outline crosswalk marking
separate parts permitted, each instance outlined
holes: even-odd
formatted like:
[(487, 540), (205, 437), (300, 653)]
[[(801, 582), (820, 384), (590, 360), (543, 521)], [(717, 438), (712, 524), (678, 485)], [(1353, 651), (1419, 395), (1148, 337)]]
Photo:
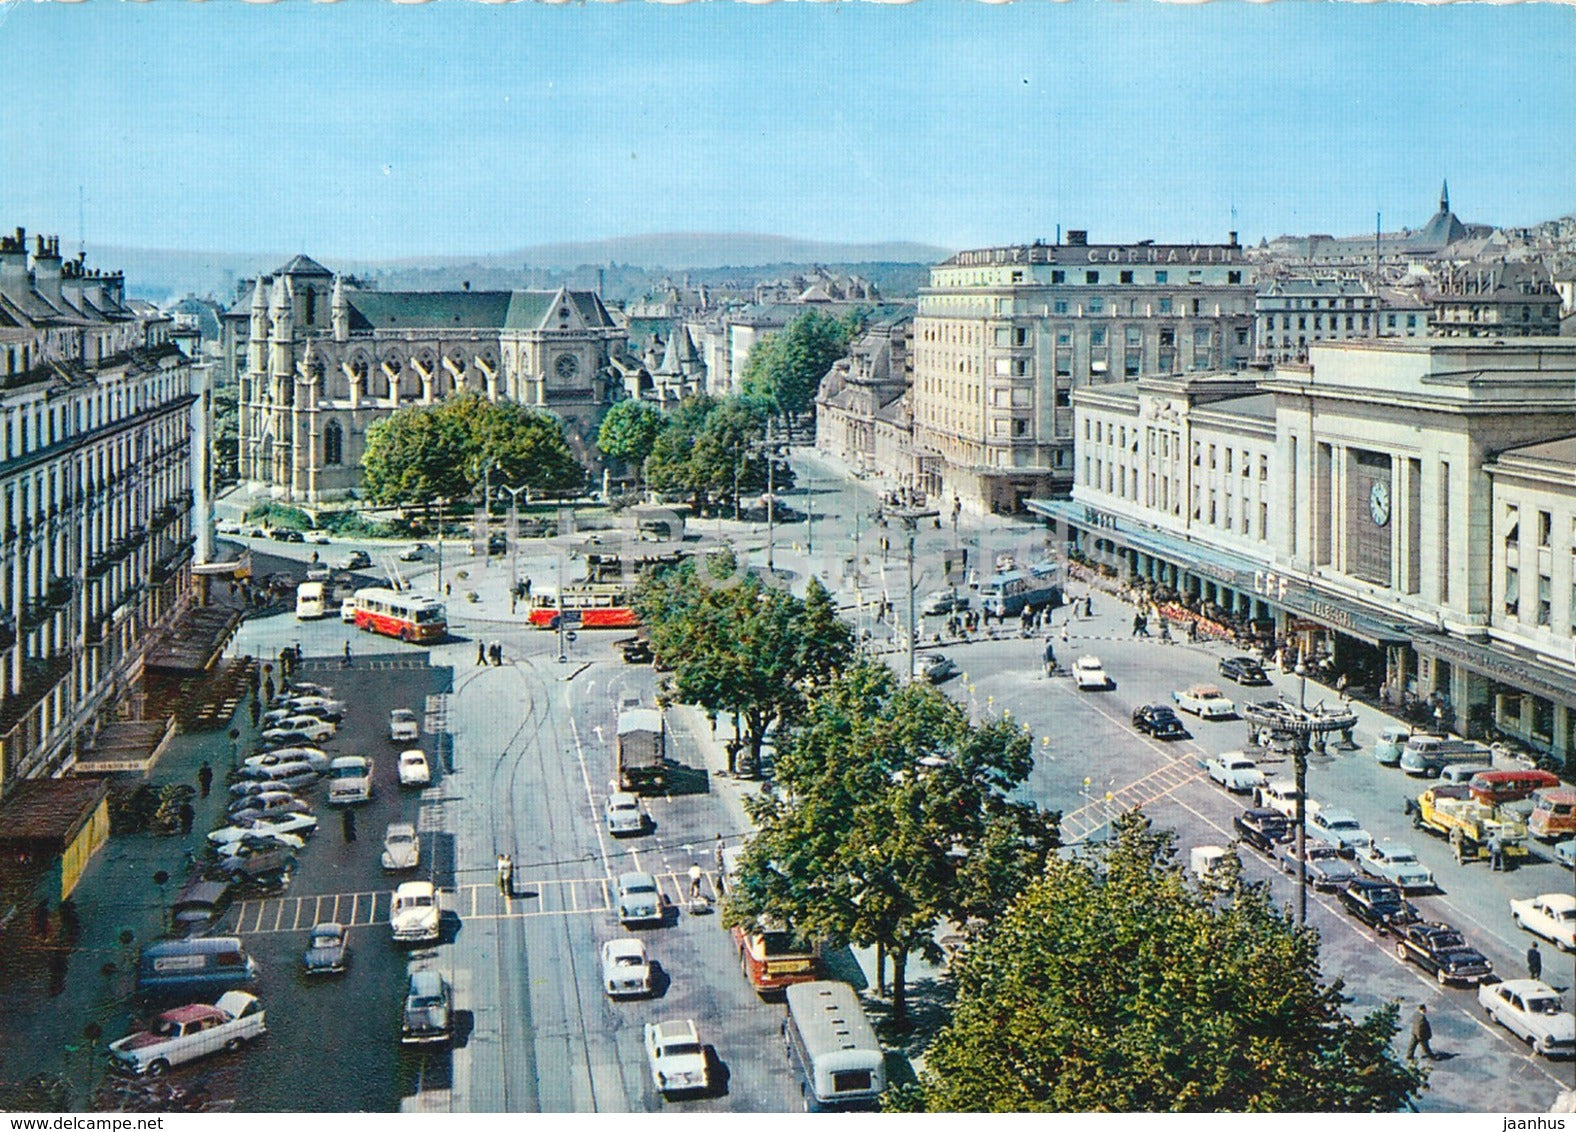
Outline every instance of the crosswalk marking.
[[(605, 877), (561, 878), (531, 878), (516, 875), (516, 896), (506, 899), (494, 883), (474, 883), (440, 891), (440, 906), (467, 919), (493, 920), (552, 915), (613, 914), (615, 904), (610, 883)], [(387, 923), (390, 891), (330, 893), (241, 901), (235, 908), (237, 935), (273, 934), (305, 930), (314, 924), (331, 920), (349, 927), (365, 927)], [(682, 906), (688, 901), (688, 875), (673, 871), (654, 875), (667, 903)], [(719, 894), (714, 873), (706, 872), (703, 890), (714, 903)]]
[(1194, 760), (1182, 758), (1170, 761), (1151, 773), (1111, 793), (1109, 797), (1094, 801), (1064, 815), (1061, 824), (1063, 845), (1071, 845), (1084, 841), (1119, 815), (1146, 806), (1167, 796), (1187, 783), (1199, 778), (1202, 772)]

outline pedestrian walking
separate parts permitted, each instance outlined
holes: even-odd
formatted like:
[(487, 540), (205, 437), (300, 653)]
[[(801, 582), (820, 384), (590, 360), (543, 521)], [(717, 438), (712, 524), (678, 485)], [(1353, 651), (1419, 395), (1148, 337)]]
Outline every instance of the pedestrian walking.
[(1132, 628), (1131, 637), (1137, 638), (1144, 629), (1144, 620), (1142, 612), (1140, 611), (1135, 613), (1132, 624)]
[(1092, 596), (1086, 595), (1084, 606), (1084, 614), (1085, 618), (1092, 618), (1093, 614), (1092, 609)]
[(213, 777), (213, 771), (208, 762), (204, 761), (200, 766), (197, 776), (201, 798), (209, 798)]
[(352, 667), (353, 659), (352, 648), (351, 644), (348, 640), (344, 643), (342, 667), (347, 668)]
[(261, 706), (258, 698), (254, 695), (249, 702), (249, 713), (251, 725), (254, 729), (258, 726), (261, 714)]
[(1349, 698), (1347, 694), (1348, 680), (1347, 674), (1342, 672), (1337, 680), (1335, 686), (1341, 701), (1345, 703)]
[(1053, 674), (1056, 664), (1056, 660), (1054, 648), (1051, 642), (1047, 641), (1045, 648), (1043, 659), (1045, 672), (1048, 678)]
[(1495, 829), (1490, 833), (1487, 844), (1492, 871), (1498, 872), (1503, 870), (1503, 845), (1499, 830)]
[(478, 639), (477, 644), (476, 666), (485, 666), (487, 662), (485, 643)]
[(1068, 622), (1064, 621), (1061, 627), (1061, 639), (1064, 644), (1069, 643), (1069, 626)]
[(692, 901), (700, 899), (703, 872), (698, 863), (692, 863), (688, 871), (689, 881), (689, 896)]
[(274, 694), (274, 684), (271, 676), (264, 676), (262, 695), (264, 699), (271, 702)]
[(354, 843), (357, 837), (355, 815), (354, 810), (347, 808), (342, 811), (342, 835), (344, 843)]
[(725, 883), (724, 878), (724, 844), (722, 835), (718, 833), (715, 838), (714, 849), (714, 860), (715, 886), (719, 894), (723, 893)]
[(500, 642), (494, 641), (490, 646), (491, 659), (494, 666), (501, 666), (502, 662), (502, 647)]
[(1415, 1059), (1416, 1052), (1420, 1047), (1429, 1060), (1436, 1060), (1437, 1056), (1431, 1047), (1432, 1028), (1426, 1012), (1426, 1006), (1420, 1004), (1413, 1018), (1410, 1030), (1410, 1040), (1406, 1055), (1407, 1059)]
[(1535, 980), (1541, 979), (1542, 967), (1542, 955), (1537, 942), (1533, 940), (1526, 954), (1526, 962), (1529, 978)]
[(528, 576), (523, 583), (523, 597), (528, 599), (530, 597), (532, 584), (531, 580)]
[(1188, 635), (1190, 643), (1196, 643), (1199, 635), (1197, 618), (1188, 620)]
[(182, 835), (189, 835), (193, 828), (195, 817), (195, 810), (190, 801), (182, 801), (179, 807), (178, 813), (180, 828)]
[(508, 895), (508, 888), (509, 856), (500, 852), (496, 858), (496, 880), (500, 893)]

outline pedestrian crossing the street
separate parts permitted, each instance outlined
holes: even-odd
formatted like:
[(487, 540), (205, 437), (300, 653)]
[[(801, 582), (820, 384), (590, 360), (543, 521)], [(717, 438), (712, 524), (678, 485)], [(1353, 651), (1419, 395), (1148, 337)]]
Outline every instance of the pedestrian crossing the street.
[[(513, 897), (506, 897), (495, 883), (474, 883), (439, 892), (441, 909), (464, 920), (501, 919), (589, 914), (614, 914), (615, 884), (607, 877), (534, 879), (517, 875)], [(234, 933), (243, 935), (304, 931), (316, 923), (332, 921), (351, 927), (387, 925), (392, 891), (365, 892), (291, 896), (241, 901), (236, 907)], [(689, 876), (669, 871), (655, 876), (666, 905), (683, 906), (689, 902)], [(713, 873), (705, 872), (702, 878), (701, 895), (713, 905), (720, 899)]]
[(1085, 841), (1120, 815), (1152, 804), (1199, 777), (1202, 772), (1196, 763), (1186, 759), (1175, 759), (1140, 779), (1064, 815), (1061, 822), (1062, 843), (1066, 846)]

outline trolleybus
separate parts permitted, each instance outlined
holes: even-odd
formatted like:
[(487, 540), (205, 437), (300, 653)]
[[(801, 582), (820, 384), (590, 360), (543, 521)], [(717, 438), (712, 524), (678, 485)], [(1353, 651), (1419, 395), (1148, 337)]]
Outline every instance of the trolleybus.
[(431, 643), (443, 640), (447, 635), (446, 610), (444, 604), (432, 597), (384, 588), (365, 588), (356, 592), (354, 622), (357, 628), (397, 638), (406, 642)]
[(810, 1111), (875, 1109), (885, 1088), (884, 1053), (853, 989), (846, 983), (834, 981), (810, 981), (787, 987), (783, 1032), (788, 1056), (800, 1079), (805, 1108)]

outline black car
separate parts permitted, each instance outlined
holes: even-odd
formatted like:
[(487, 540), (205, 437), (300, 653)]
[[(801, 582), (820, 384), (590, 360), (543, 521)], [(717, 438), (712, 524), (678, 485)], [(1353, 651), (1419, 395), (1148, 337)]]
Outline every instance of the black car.
[(1397, 935), (1396, 954), (1401, 960), (1413, 962), (1436, 976), (1441, 985), (1459, 984), (1469, 986), (1482, 982), (1492, 974), (1492, 966), (1488, 959), (1467, 943), (1459, 931), (1441, 922), (1417, 922), (1400, 928)]
[(653, 661), (653, 654), (648, 641), (638, 638), (630, 638), (618, 643), (624, 663), (633, 664), (647, 664)]
[(1400, 888), (1392, 883), (1357, 878), (1339, 890), (1338, 898), (1348, 913), (1381, 934), (1387, 931), (1398, 931), (1408, 924), (1419, 922), (1421, 917), (1414, 905), (1405, 899)]
[(1259, 662), (1248, 656), (1225, 657), (1218, 663), (1218, 671), (1221, 676), (1234, 681), (1240, 685), (1251, 686), (1264, 686), (1271, 683)]
[(1179, 719), (1170, 707), (1163, 705), (1145, 705), (1135, 709), (1132, 718), (1132, 725), (1140, 732), (1159, 739), (1169, 739), (1188, 738), (1188, 733)]
[(276, 529), (271, 532), (271, 537), (278, 541), (290, 543), (304, 543), (304, 535), (299, 531), (287, 529)]
[(1264, 853), (1273, 855), (1279, 842), (1284, 841), (1291, 833), (1291, 828), (1286, 816), (1276, 810), (1262, 809), (1249, 809), (1238, 815), (1233, 824), (1243, 842)]

